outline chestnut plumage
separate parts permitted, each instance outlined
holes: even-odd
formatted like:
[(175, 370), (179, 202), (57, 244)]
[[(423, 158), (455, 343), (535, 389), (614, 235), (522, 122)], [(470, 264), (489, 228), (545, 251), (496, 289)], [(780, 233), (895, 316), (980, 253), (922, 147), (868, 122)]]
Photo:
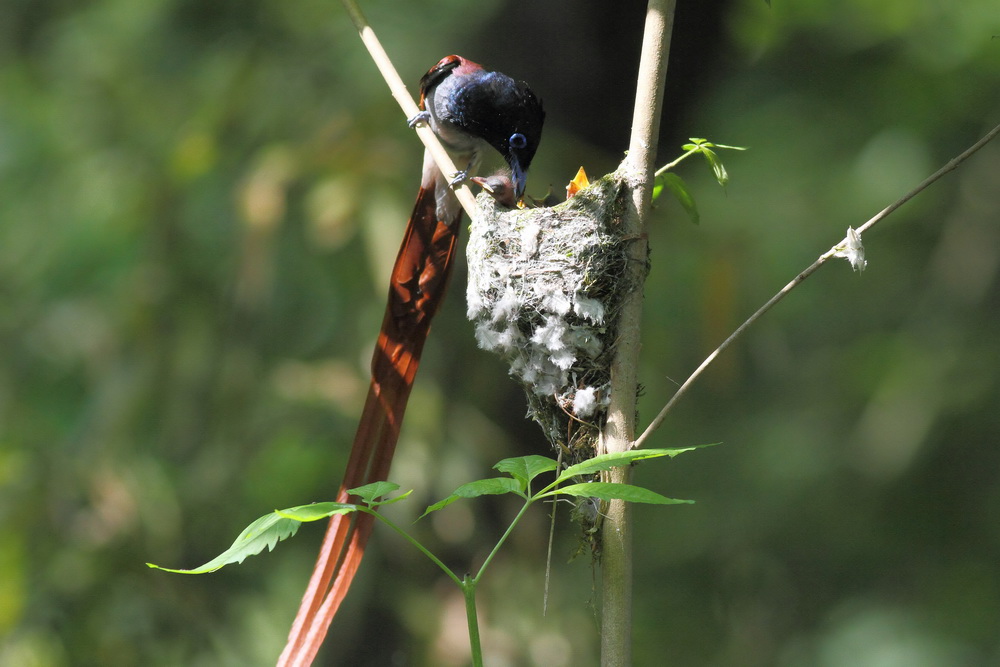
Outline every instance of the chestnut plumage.
[[(387, 478), (411, 388), (431, 322), (441, 303), (452, 267), (462, 211), (447, 179), (443, 178), (426, 151), (421, 186), (391, 275), (387, 306), (372, 361), (370, 386), (337, 501), (350, 502), (348, 490)], [(485, 146), (491, 146), (502, 155), (511, 170), (510, 180), (518, 198), (523, 194), (527, 171), (538, 147), (544, 115), (541, 103), (526, 85), (498, 72), (489, 72), (472, 62), (454, 54), (443, 59), (421, 79), (421, 111), (410, 123), (427, 122), (460, 166), (465, 168), (459, 179), (473, 176)], [(359, 566), (374, 522), (370, 514), (351, 514), (332, 517), (321, 551), (279, 665), (297, 664), (313, 657)]]

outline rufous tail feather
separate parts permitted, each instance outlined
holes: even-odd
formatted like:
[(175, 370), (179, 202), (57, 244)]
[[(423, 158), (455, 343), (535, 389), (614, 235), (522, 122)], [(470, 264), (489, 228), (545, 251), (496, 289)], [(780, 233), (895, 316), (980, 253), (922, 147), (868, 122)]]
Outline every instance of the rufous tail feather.
[[(442, 301), (452, 267), (459, 225), (460, 210), (451, 221), (438, 221), (433, 181), (421, 188), (393, 269), (385, 314), (372, 361), (370, 386), (343, 480), (336, 502), (350, 502), (347, 490), (387, 478), (412, 385), (432, 319)], [(355, 512), (332, 517), (311, 578), (278, 665), (284, 667), (309, 665), (317, 653), (331, 621), (344, 598), (359, 567), (375, 518), (369, 515)]]

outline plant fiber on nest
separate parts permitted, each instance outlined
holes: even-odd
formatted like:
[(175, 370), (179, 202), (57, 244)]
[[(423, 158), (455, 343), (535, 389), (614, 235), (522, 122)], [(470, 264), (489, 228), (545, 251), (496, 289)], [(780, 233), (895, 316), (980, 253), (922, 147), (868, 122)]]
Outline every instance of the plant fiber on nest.
[(621, 221), (629, 202), (624, 181), (618, 174), (606, 175), (564, 203), (549, 208), (505, 209), (485, 193), (478, 196), (482, 214), (472, 222), (468, 248), (469, 281), (467, 291), (467, 315), (474, 324), (479, 347), (498, 354), (509, 362), (511, 375), (521, 383), (528, 398), (528, 415), (538, 422), (553, 447), (563, 452), (568, 465), (592, 456), (606, 417), (610, 379), (610, 363), (614, 353), (619, 310), (625, 294), (636, 287), (626, 280), (627, 242), (621, 235)]

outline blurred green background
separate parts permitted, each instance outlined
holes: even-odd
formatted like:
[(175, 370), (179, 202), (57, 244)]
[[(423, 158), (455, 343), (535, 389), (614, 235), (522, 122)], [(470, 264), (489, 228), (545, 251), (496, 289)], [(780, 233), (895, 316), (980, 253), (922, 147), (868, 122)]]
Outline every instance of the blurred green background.
[[(191, 568), (225, 549), (245, 525), (269, 510), (333, 496), (355, 428), (389, 271), (416, 187), (422, 153), (337, 2), (256, 0), (5, 0), (0, 12), (0, 665), (273, 665), (306, 584), (323, 528), (310, 525), (277, 551), (206, 577), (183, 577), (147, 570), (144, 561)], [(860, 275), (838, 260), (805, 283), (723, 357), (656, 434), (652, 447), (723, 441), (722, 446), (638, 467), (638, 482), (696, 505), (636, 510), (636, 665), (989, 665), (1000, 657), (1000, 143), (988, 147), (865, 237), (870, 268)], [(995, 0), (841, 0), (691, 2), (680, 0), (660, 161), (672, 159), (689, 135), (752, 148), (724, 155), (733, 181), (723, 192), (703, 164), (685, 163), (680, 172), (697, 196), (703, 224), (693, 227), (675, 203), (662, 200), (650, 228), (653, 267), (646, 290), (641, 416), (647, 422), (709, 350), (815, 257), (1000, 122), (1000, 11)], [(642, 22), (642, 3), (440, 1), (366, 4), (369, 17), (411, 88), (437, 59), (454, 51), (528, 81), (545, 102), (549, 118), (528, 191), (560, 190), (581, 164), (594, 176), (613, 168), (626, 148)], [(506, 456), (549, 452), (501, 362), (477, 350), (463, 309), (464, 268), (460, 268), (426, 350), (392, 475), (416, 497), (391, 509), (401, 522)], [(361, 574), (333, 627), (320, 665), (463, 665), (467, 642), (461, 596), (432, 566), (388, 532), (377, 530)], [(540, 613), (547, 521), (538, 509), (497, 560), (480, 596), (488, 665), (597, 665), (593, 574), (587, 557), (565, 564), (578, 539), (567, 520), (558, 529), (548, 615)], [(513, 513), (509, 502), (458, 504), (412, 529), (459, 572), (477, 563)]]

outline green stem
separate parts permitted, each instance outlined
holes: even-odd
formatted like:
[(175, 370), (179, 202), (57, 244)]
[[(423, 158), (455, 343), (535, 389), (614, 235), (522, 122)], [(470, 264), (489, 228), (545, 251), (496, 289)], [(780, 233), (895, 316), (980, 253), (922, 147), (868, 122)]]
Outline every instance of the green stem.
[(680, 162), (694, 154), (700, 152), (700, 148), (696, 148), (688, 151), (680, 156), (676, 159), (655, 171), (654, 177), (658, 177), (677, 166)]
[(484, 573), (490, 563), (499, 550), (534, 500), (535, 499), (529, 497), (522, 508), (514, 518), (509, 526), (481, 566), (479, 571), (472, 580), (473, 584), (477, 583)]
[(464, 588), (463, 581), (457, 577), (452, 570), (445, 565), (432, 553), (414, 538), (380, 513), (368, 508), (359, 505), (358, 510), (368, 513), (374, 516), (400, 535), (409, 542), (435, 564), (458, 585)]
[(534, 498), (528, 497), (524, 505), (518, 513), (482, 565), (476, 576), (472, 578), (467, 574), (464, 579), (459, 579), (450, 568), (445, 565), (435, 556), (414, 538), (380, 513), (370, 508), (362, 506), (357, 506), (358, 510), (373, 515), (409, 542), (434, 563), (454, 581), (462, 590), (465, 602), (471, 653), (474, 667), (483, 667), (483, 661), (481, 643), (475, 600), (476, 585), (490, 563), (532, 503)]
[(464, 579), (459, 579), (450, 568), (445, 565), (435, 556), (414, 538), (380, 513), (370, 508), (358, 505), (358, 510), (372, 515), (403, 537), (447, 574), (462, 589), (465, 601), (468, 629), (473, 663), (474, 667), (483, 667), (483, 660), (475, 598), (476, 586), (486, 569), (535, 499), (528, 496), (524, 505), (511, 522), (507, 529), (483, 563), (475, 577), (471, 578), (467, 574)]
[(460, 584), (464, 595), (466, 609), (472, 659), (474, 667), (483, 667), (483, 660), (481, 644), (475, 598), (477, 579), (470, 579), (467, 574), (465, 580)]

